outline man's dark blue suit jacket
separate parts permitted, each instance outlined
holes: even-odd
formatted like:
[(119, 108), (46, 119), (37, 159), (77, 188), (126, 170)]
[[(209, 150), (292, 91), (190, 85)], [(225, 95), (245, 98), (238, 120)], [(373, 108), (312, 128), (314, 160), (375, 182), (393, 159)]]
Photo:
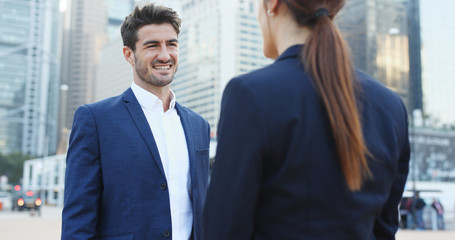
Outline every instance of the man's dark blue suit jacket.
[[(82, 106), (76, 111), (68, 150), (65, 186), (64, 207), (62, 217), (62, 239), (110, 239), (114, 240), (133, 239), (172, 239), (172, 232), (169, 197), (166, 180), (158, 150), (149, 125), (141, 108), (131, 89), (127, 89), (122, 95), (95, 103)], [(203, 202), (208, 183), (209, 143), (209, 125), (202, 117), (177, 103), (176, 107), (185, 133), (188, 149), (192, 189), (191, 193), (194, 219), (193, 229), (194, 239), (200, 239), (201, 229), (200, 222)]]
[(362, 89), (359, 101), (365, 141), (374, 158), (368, 161), (374, 178), (366, 182), (363, 189), (357, 192), (349, 191), (340, 167), (326, 110), (298, 57), (302, 46), (293, 46), (288, 49), (270, 66), (236, 78), (229, 82), (223, 96), (218, 133), (218, 146), (204, 213), (204, 240), (240, 240), (244, 239), (271, 240), (305, 239), (318, 240), (356, 240), (393, 239), (398, 226), (398, 206), (408, 173), (409, 150), (407, 115), (404, 105), (397, 95), (369, 76), (361, 72), (356, 73)]

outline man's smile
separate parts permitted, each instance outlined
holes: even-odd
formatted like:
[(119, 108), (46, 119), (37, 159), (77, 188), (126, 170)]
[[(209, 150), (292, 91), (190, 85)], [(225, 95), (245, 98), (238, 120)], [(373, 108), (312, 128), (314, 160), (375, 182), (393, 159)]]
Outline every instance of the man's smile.
[(153, 66), (154, 69), (159, 70), (168, 70), (170, 69), (172, 65), (160, 65), (158, 66)]

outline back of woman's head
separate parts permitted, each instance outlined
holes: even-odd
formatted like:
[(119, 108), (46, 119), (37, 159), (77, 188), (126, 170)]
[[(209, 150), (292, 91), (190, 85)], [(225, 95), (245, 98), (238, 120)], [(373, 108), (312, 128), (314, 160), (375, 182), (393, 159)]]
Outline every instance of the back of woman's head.
[(314, 85), (324, 104), (328, 115), (342, 170), (349, 189), (355, 191), (360, 190), (365, 180), (371, 176), (366, 157), (369, 153), (364, 141), (359, 111), (356, 102), (356, 91), (359, 87), (356, 82), (354, 72), (349, 55), (349, 48), (332, 20), (345, 4), (345, 0), (281, 0), (287, 7), (299, 25), (308, 27), (312, 30), (305, 43), (301, 57), (306, 70), (312, 77)]

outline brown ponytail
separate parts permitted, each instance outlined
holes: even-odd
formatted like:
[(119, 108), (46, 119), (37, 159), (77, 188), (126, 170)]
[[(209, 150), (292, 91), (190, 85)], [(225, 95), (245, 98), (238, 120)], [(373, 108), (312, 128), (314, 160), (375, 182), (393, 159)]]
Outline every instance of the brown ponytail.
[(345, 4), (345, 0), (308, 1), (290, 0), (283, 0), (296, 19), (299, 24), (310, 27), (312, 31), (305, 44), (302, 56), (302, 61), (307, 72), (312, 76), (315, 87), (323, 101), (329, 117), (332, 131), (340, 161), (341, 168), (350, 191), (356, 191), (360, 190), (365, 180), (372, 175), (367, 162), (366, 156), (370, 154), (364, 141), (358, 108), (356, 102), (355, 89), (358, 87), (349, 55), (349, 48), (337, 28), (331, 20)]

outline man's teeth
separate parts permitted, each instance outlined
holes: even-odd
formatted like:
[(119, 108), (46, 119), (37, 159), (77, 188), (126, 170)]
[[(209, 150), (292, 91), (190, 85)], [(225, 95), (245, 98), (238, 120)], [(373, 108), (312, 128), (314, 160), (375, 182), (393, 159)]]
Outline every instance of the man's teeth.
[(170, 68), (170, 66), (156, 66), (153, 68), (160, 70), (166, 70)]

